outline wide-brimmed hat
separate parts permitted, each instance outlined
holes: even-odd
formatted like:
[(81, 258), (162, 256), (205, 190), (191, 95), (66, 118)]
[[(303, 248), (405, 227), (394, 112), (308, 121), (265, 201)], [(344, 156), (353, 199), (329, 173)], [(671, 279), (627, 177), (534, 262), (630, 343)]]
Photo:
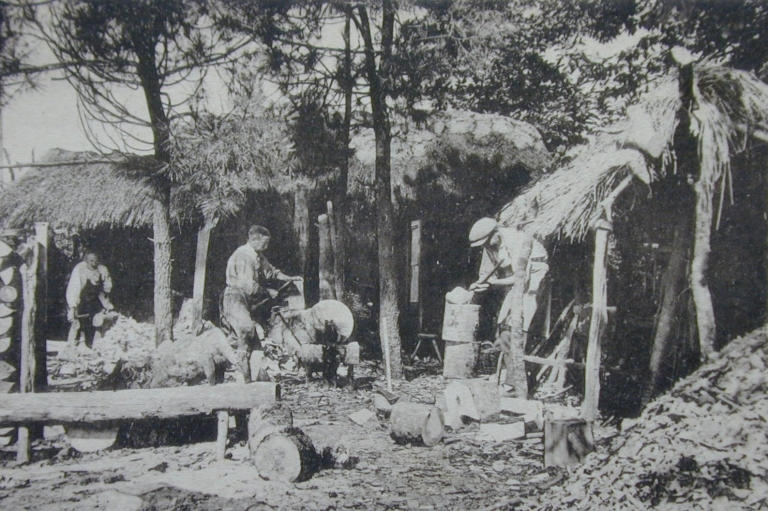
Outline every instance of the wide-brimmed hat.
[(471, 228), (469, 234), (470, 245), (474, 247), (483, 245), (494, 231), (497, 227), (497, 223), (495, 219), (486, 217), (475, 222)]

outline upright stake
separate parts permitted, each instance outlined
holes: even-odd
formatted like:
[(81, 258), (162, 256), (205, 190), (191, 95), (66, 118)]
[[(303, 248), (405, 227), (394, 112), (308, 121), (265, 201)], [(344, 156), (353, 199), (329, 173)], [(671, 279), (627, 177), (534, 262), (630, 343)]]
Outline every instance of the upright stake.
[(715, 335), (715, 322), (714, 311), (711, 294), (708, 285), (707, 272), (711, 247), (710, 238), (713, 216), (713, 209), (711, 192), (712, 187), (708, 185), (704, 176), (700, 176), (694, 186), (696, 201), (695, 211), (693, 256), (691, 261), (690, 282), (693, 299), (695, 307), (701, 357), (705, 360), (714, 351)]
[(586, 359), (584, 400), (582, 404), (582, 417), (588, 421), (592, 421), (597, 417), (600, 388), (601, 335), (601, 331), (607, 320), (607, 273), (606, 260), (608, 236), (612, 229), (611, 223), (606, 220), (600, 220), (595, 227), (595, 247), (593, 267), (592, 292), (592, 309)]
[(318, 216), (319, 244), (319, 283), (320, 299), (331, 299), (336, 298), (335, 294), (334, 273), (330, 232), (328, 214), (322, 214)]
[[(33, 239), (33, 245), (31, 250), (26, 256), (26, 261), (21, 267), (23, 307), (22, 311), (21, 330), (20, 373), (19, 391), (22, 393), (35, 392), (35, 379), (37, 368), (36, 346), (37, 342), (37, 314), (38, 304), (37, 287), (38, 269), (40, 254), (40, 244), (37, 239)], [(17, 461), (23, 463), (30, 461), (30, 447), (29, 430), (27, 426), (20, 426), (18, 430), (17, 449)], [(44, 226), (47, 234), (47, 224), (36, 224), (36, 232)]]
[(327, 209), (330, 245), (333, 262), (333, 270), (334, 274), (333, 283), (335, 297), (338, 301), (343, 299), (343, 250), (340, 236), (339, 235), (338, 223), (339, 219), (335, 215), (332, 201), (327, 201)]
[(204, 226), (198, 231), (197, 240), (195, 264), (193, 287), (193, 328), (195, 332), (199, 332), (202, 328), (207, 261), (211, 231), (218, 224), (218, 219), (214, 218), (210, 219), (206, 218)]

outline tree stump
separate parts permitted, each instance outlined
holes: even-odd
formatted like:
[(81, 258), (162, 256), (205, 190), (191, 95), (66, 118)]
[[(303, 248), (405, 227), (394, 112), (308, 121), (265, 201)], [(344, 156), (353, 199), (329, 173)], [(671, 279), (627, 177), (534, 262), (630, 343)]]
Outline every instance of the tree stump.
[(286, 428), (280, 431), (274, 431), (267, 434), (261, 439), (252, 452), (252, 460), (262, 477), (274, 481), (298, 482), (307, 480), (320, 469), (322, 459), (308, 436), (298, 428)]
[(580, 463), (586, 455), (594, 450), (594, 443), (592, 427), (593, 423), (580, 419), (555, 419), (544, 421), (544, 458), (545, 466), (567, 466)]
[(444, 420), (443, 413), (436, 406), (402, 401), (396, 403), (392, 408), (390, 418), (392, 438), (398, 443), (409, 443), (422, 444), (426, 446), (434, 446), (442, 439), (444, 432)]

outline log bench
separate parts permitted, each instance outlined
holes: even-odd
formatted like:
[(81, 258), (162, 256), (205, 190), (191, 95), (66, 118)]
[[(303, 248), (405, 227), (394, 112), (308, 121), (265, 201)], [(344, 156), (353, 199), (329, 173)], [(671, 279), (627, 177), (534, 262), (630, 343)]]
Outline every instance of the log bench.
[(216, 413), (218, 417), (217, 444), (217, 458), (224, 459), (230, 411), (247, 411), (277, 402), (280, 398), (280, 386), (271, 382), (256, 382), (244, 384), (224, 384), (212, 386), (207, 385), (148, 389), (135, 389), (112, 391), (35, 393), (6, 394), (0, 397), (0, 426), (27, 426), (31, 424), (89, 424), (107, 421), (135, 420), (152, 418), (161, 419)]

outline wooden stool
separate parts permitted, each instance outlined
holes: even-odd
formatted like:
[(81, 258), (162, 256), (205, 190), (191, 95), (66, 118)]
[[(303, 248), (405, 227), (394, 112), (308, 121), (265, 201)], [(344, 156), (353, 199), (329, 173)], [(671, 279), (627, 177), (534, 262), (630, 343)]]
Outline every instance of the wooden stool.
[(442, 364), (443, 360), (438, 347), (437, 342), (437, 334), (432, 334), (420, 333), (417, 334), (418, 340), (417, 344), (413, 352), (410, 357), (411, 362), (414, 359), (423, 341), (428, 340), (431, 342), (434, 351), (437, 357), (438, 361)]

